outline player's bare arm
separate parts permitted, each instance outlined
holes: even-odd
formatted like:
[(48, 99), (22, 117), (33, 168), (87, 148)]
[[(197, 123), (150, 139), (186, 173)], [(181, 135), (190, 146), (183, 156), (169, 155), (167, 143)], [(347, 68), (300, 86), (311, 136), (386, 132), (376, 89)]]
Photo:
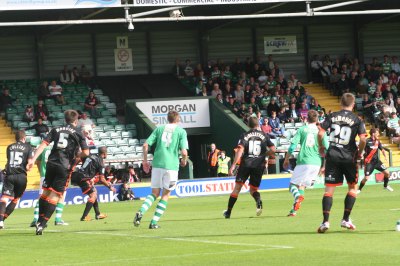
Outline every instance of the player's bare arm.
[(184, 167), (185, 167), (187, 163), (188, 153), (186, 149), (182, 149), (181, 151), (181, 155), (182, 157), (180, 163), (181, 166)]
[(99, 180), (102, 184), (110, 189), (111, 192), (112, 190), (115, 194), (116, 190), (111, 183), (106, 180), (104, 175), (100, 175), (99, 178)]
[(147, 160), (148, 150), (148, 144), (146, 141), (143, 145), (143, 159), (142, 166), (143, 164), (143, 169), (145, 173), (149, 173), (150, 169), (150, 166)]
[(242, 156), (244, 151), (244, 147), (242, 145), (239, 145), (238, 144), (237, 149), (234, 160), (232, 163), (232, 164), (229, 170), (229, 175), (233, 176), (233, 172), (235, 168), (235, 167), (239, 161)]

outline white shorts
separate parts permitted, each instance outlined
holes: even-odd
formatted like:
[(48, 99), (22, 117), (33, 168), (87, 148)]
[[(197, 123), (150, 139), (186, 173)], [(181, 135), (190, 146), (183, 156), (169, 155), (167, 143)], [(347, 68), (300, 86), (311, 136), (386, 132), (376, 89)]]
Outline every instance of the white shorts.
[(290, 183), (300, 186), (304, 186), (307, 187), (311, 186), (313, 181), (317, 179), (319, 171), (320, 171), (320, 166), (314, 165), (297, 165), (294, 170), (292, 174), (292, 179), (291, 177)]
[(176, 170), (170, 170), (159, 168), (154, 168), (152, 169), (151, 178), (151, 187), (153, 188), (157, 188), (166, 189), (171, 191), (175, 189), (177, 181), (178, 181), (178, 171)]

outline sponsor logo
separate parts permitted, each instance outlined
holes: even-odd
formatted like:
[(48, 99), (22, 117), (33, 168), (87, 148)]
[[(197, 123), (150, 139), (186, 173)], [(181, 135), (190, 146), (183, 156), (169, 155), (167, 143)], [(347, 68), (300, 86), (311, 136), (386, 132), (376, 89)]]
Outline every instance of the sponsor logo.
[[(391, 181), (400, 180), (400, 170), (395, 170), (397, 171), (390, 171), (390, 173), (389, 180)], [(375, 179), (377, 183), (380, 183), (384, 181), (384, 174), (382, 173), (376, 173), (375, 175)]]

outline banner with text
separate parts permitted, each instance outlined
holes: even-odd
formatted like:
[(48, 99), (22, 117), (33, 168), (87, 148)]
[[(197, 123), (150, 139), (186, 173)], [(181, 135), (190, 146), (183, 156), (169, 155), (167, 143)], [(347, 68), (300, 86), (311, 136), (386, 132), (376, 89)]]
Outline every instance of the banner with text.
[(164, 125), (168, 123), (167, 119), (167, 115), (170, 110), (178, 111), (181, 117), (181, 121), (180, 125), (184, 128), (210, 127), (209, 103), (209, 99), (194, 99), (192, 100), (180, 100), (168, 101), (146, 102), (136, 102), (136, 106), (157, 126)]
[(296, 36), (267, 36), (269, 37), (264, 37), (264, 53), (267, 54), (288, 54), (297, 53), (297, 45)]
[[(304, 0), (133, 0), (133, 4), (138, 7), (143, 6), (180, 6), (184, 5), (191, 6), (212, 5), (233, 4), (262, 4), (282, 2), (304, 2)], [(325, 1), (323, 0), (316, 0), (319, 1)]]
[(132, 50), (129, 48), (123, 48), (119, 49), (114, 49), (115, 61), (115, 71), (119, 72), (126, 71), (133, 71), (133, 67)]
[(121, 4), (121, 0), (0, 0), (0, 10), (33, 10), (56, 9), (62, 9), (85, 8), (97, 8), (118, 7), (122, 6)]

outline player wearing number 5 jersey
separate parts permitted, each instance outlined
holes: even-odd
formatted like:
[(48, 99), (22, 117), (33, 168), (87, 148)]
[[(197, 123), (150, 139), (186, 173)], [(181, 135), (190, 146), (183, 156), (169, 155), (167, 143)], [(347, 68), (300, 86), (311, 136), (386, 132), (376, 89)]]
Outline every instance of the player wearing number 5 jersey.
[(81, 156), (85, 157), (89, 155), (89, 150), (84, 137), (78, 129), (76, 128), (78, 120), (78, 113), (73, 110), (68, 110), (64, 113), (66, 124), (66, 126), (57, 127), (52, 129), (48, 135), (43, 141), (38, 148), (33, 159), (34, 161), (38, 158), (48, 144), (49, 145), (52, 141), (54, 144), (47, 162), (45, 178), (43, 184), (43, 192), (39, 200), (39, 218), (36, 227), (36, 234), (41, 235), (48, 221), (56, 209), (56, 204), (62, 196), (68, 184), (70, 174), (74, 167), (77, 155), (80, 149), (82, 150)]
[(22, 196), (25, 191), (27, 183), (27, 173), (32, 167), (33, 150), (31, 146), (25, 143), (26, 137), (25, 132), (22, 130), (16, 132), (15, 136), (16, 142), (7, 147), (7, 163), (5, 169), (5, 175), (0, 202), (0, 229), (4, 229), (4, 221), (14, 210), (18, 201)]
[(232, 175), (238, 161), (242, 159), (236, 176), (236, 183), (228, 202), (228, 208), (223, 214), (226, 219), (230, 218), (232, 210), (235, 204), (242, 187), (249, 177), (250, 194), (251, 194), (256, 202), (256, 215), (259, 216), (262, 211), (262, 202), (260, 194), (258, 191), (260, 185), (266, 162), (266, 156), (274, 156), (275, 152), (275, 147), (268, 136), (258, 129), (259, 125), (258, 119), (255, 117), (250, 117), (248, 123), (251, 129), (242, 135), (239, 141), (233, 163), (229, 171), (229, 175)]
[[(158, 197), (162, 189), (161, 199), (157, 205), (154, 215), (149, 225), (149, 229), (155, 229), (159, 228), (158, 222), (165, 211), (171, 191), (175, 189), (178, 177), (179, 164), (184, 167), (187, 161), (187, 151), (188, 147), (187, 134), (185, 130), (178, 126), (180, 119), (179, 113), (175, 111), (170, 111), (168, 114), (168, 124), (156, 128), (148, 138), (143, 146), (143, 168), (146, 173), (151, 169), (147, 160), (147, 155), (149, 146), (155, 146), (154, 158), (152, 163), (151, 182), (152, 194), (147, 196), (140, 209), (136, 214), (134, 218), (134, 225), (139, 226), (143, 215), (151, 206)], [(179, 153), (182, 155), (181, 162), (179, 163)]]
[[(329, 131), (329, 147), (326, 155), (325, 178), (325, 193), (322, 200), (323, 210), (323, 221), (318, 230), (319, 233), (323, 233), (329, 229), (329, 216), (333, 201), (332, 199), (336, 186), (342, 185), (343, 181), (343, 176), (346, 178), (348, 186), (348, 192), (345, 199), (344, 206), (344, 211), (343, 218), (341, 222), (341, 227), (353, 230), (356, 228), (349, 217), (355, 202), (357, 193), (358, 174), (357, 159), (360, 158), (366, 144), (366, 132), (364, 123), (352, 111), (355, 104), (355, 97), (349, 93), (344, 93), (341, 99), (342, 111), (335, 112), (328, 116), (323, 123), (321, 123), (318, 135), (319, 147), (321, 155), (324, 155), (325, 151), (322, 141), (325, 131)], [(358, 148), (356, 144), (356, 136), (358, 135), (360, 139)]]

